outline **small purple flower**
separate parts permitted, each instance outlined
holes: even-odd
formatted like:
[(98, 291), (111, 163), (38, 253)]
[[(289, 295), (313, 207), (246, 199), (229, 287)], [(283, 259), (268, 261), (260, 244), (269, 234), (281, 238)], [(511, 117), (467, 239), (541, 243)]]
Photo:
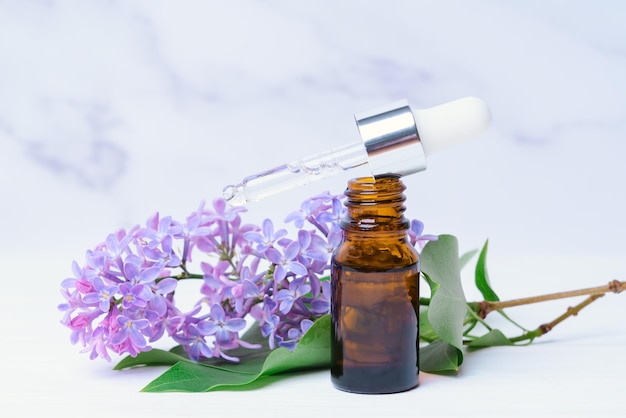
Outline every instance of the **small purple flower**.
[(152, 329), (152, 333), (150, 337), (150, 343), (159, 340), (167, 331), (167, 335), (172, 336), (179, 331), (184, 322), (185, 318), (183, 314), (176, 309), (172, 309), (169, 315), (163, 315), (163, 319), (157, 321), (153, 323)]
[(215, 212), (210, 212), (207, 214), (207, 218), (209, 221), (222, 220), (220, 221), (232, 222), (238, 217), (240, 212), (245, 212), (246, 208), (241, 206), (233, 207), (229, 207), (224, 199), (219, 198), (213, 201), (213, 205)]
[[(328, 254), (326, 250), (326, 241), (322, 236), (315, 234), (315, 232), (302, 229), (298, 231), (298, 240), (301, 250), (301, 254), (305, 260), (313, 260), (328, 261)], [(309, 262), (305, 262), (302, 264), (309, 264)]]
[(290, 213), (285, 219), (285, 223), (294, 222), (295, 227), (300, 229), (303, 227), (305, 222), (315, 215), (320, 207), (323, 203), (320, 199), (312, 198), (305, 201), (301, 204), (300, 210)]
[(121, 294), (121, 304), (124, 309), (139, 308), (146, 308), (147, 302), (151, 297), (151, 292), (148, 287), (140, 284), (134, 285), (134, 286), (129, 283), (122, 283), (119, 287), (119, 291)]
[(178, 282), (176, 279), (170, 278), (166, 278), (154, 283), (151, 287), (152, 295), (150, 301), (150, 305), (152, 309), (160, 315), (165, 315), (167, 311), (167, 303), (165, 295), (172, 294), (175, 290), (177, 286)]
[[(259, 314), (254, 315), (259, 323), (262, 335), (267, 338), (268, 338), (269, 348), (274, 350), (276, 343), (276, 335), (280, 323), (280, 319), (278, 315), (274, 314), (277, 304), (268, 297), (270, 296), (265, 296), (263, 306)], [(251, 312), (254, 314), (257, 312)]]
[(343, 239), (343, 233), (339, 226), (335, 225), (330, 231), (327, 237), (326, 248), (325, 247), (328, 257), (329, 257), (333, 254), (335, 250), (341, 243)]
[(104, 249), (108, 258), (111, 260), (115, 260), (120, 258), (122, 254), (128, 251), (130, 249), (128, 247), (134, 236), (133, 234), (138, 227), (137, 226), (127, 234), (124, 229), (120, 229), (117, 233), (108, 235), (104, 244)]
[(240, 281), (230, 288), (231, 297), (234, 302), (236, 313), (247, 313), (252, 305), (262, 300), (264, 293), (262, 287), (258, 286), (255, 282), (258, 278), (253, 277), (250, 269), (246, 265), (240, 273)]
[(85, 310), (81, 311), (71, 318), (66, 324), (72, 331), (71, 342), (73, 344), (80, 342), (85, 346), (90, 340), (92, 332), (92, 325), (93, 321), (100, 317), (103, 312), (99, 309), (92, 309), (90, 310)]
[(144, 336), (141, 331), (149, 327), (149, 321), (143, 318), (139, 319), (132, 319), (123, 315), (117, 316), (117, 322), (120, 327), (116, 334), (113, 335), (110, 342), (115, 345), (123, 344), (127, 345), (127, 349), (131, 355), (140, 351), (148, 347)]
[(81, 352), (90, 352), (90, 359), (93, 360), (99, 356), (108, 361), (112, 361), (107, 349), (108, 347), (107, 343), (108, 341), (109, 328), (104, 326), (98, 326), (91, 335), (91, 339), (88, 346)]
[(178, 280), (171, 278), (165, 278), (155, 283), (152, 287), (154, 292), (160, 294), (165, 295), (174, 292), (178, 284)]
[(278, 240), (287, 235), (287, 231), (284, 229), (280, 229), (274, 233), (274, 225), (270, 219), (264, 219), (262, 227), (262, 233), (255, 231), (251, 231), (244, 233), (244, 238), (248, 240), (257, 244), (256, 250), (262, 253), (269, 248), (273, 247), (273, 244)]
[(304, 278), (300, 278), (292, 281), (289, 285), (289, 289), (283, 289), (279, 290), (274, 299), (280, 302), (279, 311), (286, 315), (292, 308), (294, 304), (298, 299), (307, 294), (311, 291), (311, 286), (305, 283)]
[(240, 331), (246, 326), (246, 321), (242, 318), (227, 318), (224, 310), (220, 305), (216, 304), (211, 307), (210, 320), (203, 321), (198, 324), (198, 329), (206, 336), (215, 335), (216, 341), (221, 345), (228, 345), (232, 342), (233, 338), (231, 335)]
[(317, 216), (317, 220), (320, 222), (330, 223), (332, 227), (332, 225), (337, 225), (341, 220), (344, 214), (345, 210), (343, 203), (338, 195), (331, 198), (331, 210), (322, 212)]
[(83, 301), (88, 304), (93, 304), (98, 303), (99, 307), (102, 312), (108, 312), (111, 306), (112, 297), (113, 298), (117, 291), (117, 286), (113, 285), (107, 286), (100, 277), (95, 277), (93, 280), (93, 287), (95, 291), (87, 294), (83, 297)]
[(297, 275), (303, 275), (307, 274), (307, 269), (301, 262), (296, 261), (300, 251), (299, 242), (295, 241), (289, 244), (285, 249), (284, 254), (274, 248), (269, 248), (266, 252), (266, 256), (270, 261), (276, 265), (274, 273), (274, 279), (277, 281), (281, 281), (286, 277), (288, 273), (293, 273)]
[(302, 337), (308, 330), (313, 324), (313, 320), (305, 319), (300, 322), (300, 327), (298, 328), (294, 327), (289, 329), (287, 333), (287, 339), (279, 342), (279, 346), (286, 348), (293, 352), (297, 344)]
[(149, 267), (142, 266), (142, 260), (137, 256), (133, 255), (126, 258), (123, 269), (124, 275), (129, 282), (133, 284), (148, 284), (154, 281), (158, 277), (162, 270), (162, 266), (159, 264)]
[(203, 262), (200, 266), (203, 273), (203, 283), (200, 290), (201, 294), (205, 296), (197, 304), (201, 304), (205, 303), (209, 306), (220, 303), (226, 296), (231, 287), (236, 285), (236, 283), (228, 278), (228, 270), (230, 266), (227, 261), (220, 261), (214, 265)]
[(205, 335), (201, 332), (196, 324), (189, 324), (182, 335), (177, 334), (173, 336), (175, 340), (184, 346), (189, 358), (193, 361), (199, 361), (200, 357), (211, 358), (213, 357), (213, 351), (211, 347), (209, 347), (205, 339)]
[(299, 211), (293, 212), (286, 217), (285, 222), (293, 222), (298, 229), (302, 229), (305, 223), (308, 222), (320, 231), (323, 235), (327, 235), (330, 229), (337, 225), (343, 214), (344, 209), (341, 202), (343, 195), (335, 196), (326, 192), (313, 197), (303, 202)]
[(330, 287), (330, 281), (326, 280), (321, 283), (322, 294), (320, 297), (316, 298), (311, 301), (311, 310), (313, 313), (322, 315), (328, 313), (330, 309), (330, 296), (331, 292)]
[(157, 211), (146, 223), (146, 227), (138, 230), (136, 236), (141, 239), (146, 239), (148, 248), (155, 248), (158, 246), (162, 246), (164, 252), (170, 253), (172, 249), (172, 238), (181, 231), (182, 227), (178, 222), (173, 221), (171, 216), (160, 218)]
[(424, 234), (423, 236), (424, 224), (420, 221), (416, 219), (411, 221), (411, 226), (408, 232), (411, 244), (415, 246), (417, 245), (421, 250), (428, 241), (434, 241), (438, 239), (438, 236), (434, 235)]
[(212, 228), (207, 224), (203, 222), (204, 201), (202, 201), (200, 206), (196, 212), (191, 214), (187, 219), (187, 222), (182, 226), (181, 231), (176, 237), (183, 239), (183, 249), (182, 260), (186, 260), (191, 261), (191, 254), (194, 245), (198, 245), (199, 241), (203, 243), (199, 245), (209, 244), (207, 245), (212, 248), (211, 251), (215, 248), (213, 240), (206, 238), (212, 234)]

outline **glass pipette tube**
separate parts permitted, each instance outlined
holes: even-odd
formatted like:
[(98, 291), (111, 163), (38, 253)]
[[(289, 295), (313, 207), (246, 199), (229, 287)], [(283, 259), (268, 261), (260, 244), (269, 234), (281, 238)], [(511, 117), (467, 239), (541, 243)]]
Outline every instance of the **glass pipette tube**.
[(272, 169), (246, 177), (238, 184), (226, 186), (223, 191), (223, 197), (230, 206), (237, 206), (252, 202), (259, 201), (269, 196), (289, 190), (297, 187), (304, 186), (314, 181), (332, 176), (341, 171), (345, 171), (368, 163), (368, 156), (363, 143), (356, 142), (346, 146), (324, 152), (286, 164), (281, 165)]
[(230, 206), (237, 206), (261, 200), (265, 198), (360, 166), (367, 165), (372, 176), (389, 175), (403, 176), (418, 172), (426, 169), (426, 157), (439, 149), (464, 141), (486, 130), (491, 121), (490, 111), (482, 100), (471, 97), (467, 97), (428, 109), (412, 111), (406, 101), (396, 102), (383, 107), (354, 115), (362, 141), (326, 151), (314, 156), (303, 158), (245, 178), (240, 183), (226, 186), (223, 190), (223, 197)]

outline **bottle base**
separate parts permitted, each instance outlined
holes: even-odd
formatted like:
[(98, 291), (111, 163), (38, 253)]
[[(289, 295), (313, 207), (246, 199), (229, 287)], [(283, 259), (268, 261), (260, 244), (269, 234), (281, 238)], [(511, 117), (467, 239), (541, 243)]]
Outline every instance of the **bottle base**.
[(409, 391), (415, 388), (419, 385), (419, 374), (414, 367), (412, 373), (405, 368), (397, 368), (386, 366), (372, 367), (344, 368), (341, 373), (331, 369), (331, 382), (336, 389), (347, 392), (363, 394), (389, 394)]
[(334, 388), (345, 392), (357, 394), (364, 394), (381, 395), (399, 393), (406, 392), (414, 389), (418, 387), (419, 383), (414, 384), (409, 386), (391, 387), (379, 388), (369, 388), (359, 387), (345, 386), (338, 383), (334, 381), (332, 381)]

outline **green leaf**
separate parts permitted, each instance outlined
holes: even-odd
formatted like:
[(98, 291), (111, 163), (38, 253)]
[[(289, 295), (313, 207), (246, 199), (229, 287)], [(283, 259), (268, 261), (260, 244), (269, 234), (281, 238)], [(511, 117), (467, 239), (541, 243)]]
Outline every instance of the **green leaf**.
[(462, 255), (459, 259), (459, 267), (461, 271), (479, 250), (475, 249), (467, 252)]
[(202, 392), (226, 388), (244, 388), (260, 384), (268, 377), (287, 372), (330, 367), (330, 315), (325, 315), (316, 321), (303, 337), (292, 353), (287, 348), (278, 348), (253, 357), (242, 358), (240, 364), (224, 363), (219, 365), (203, 363), (195, 363), (188, 360), (180, 361), (147, 385), (142, 391), (149, 392), (169, 392), (173, 391), (192, 392)]
[(182, 361), (174, 365), (161, 375), (155, 379), (142, 389), (143, 392), (203, 392), (219, 386), (225, 387), (230, 386), (239, 386), (247, 384), (255, 380), (256, 375), (247, 373), (237, 373), (233, 371), (214, 367), (200, 363), (195, 363), (187, 361)]
[(284, 348), (275, 349), (268, 357), (262, 368), (262, 374), (267, 375), (272, 375), (289, 371), (321, 368), (330, 366), (330, 330), (331, 322), (330, 315), (325, 315), (314, 322), (313, 326), (306, 332), (292, 353)]
[[(491, 286), (486, 263), (488, 247), (488, 239), (482, 249), (477, 262), (475, 273), (475, 282), (477, 287), (486, 301), (499, 301), (500, 299)], [(526, 331), (526, 329), (511, 318), (503, 311), (499, 309), (498, 313), (521, 330)]]
[[(440, 235), (438, 240), (428, 242), (421, 253), (421, 268), (423, 276), (431, 288), (431, 300), (428, 311), (428, 320), (441, 341), (425, 352), (428, 353), (432, 350), (442, 350), (441, 356), (456, 362), (455, 368), (448, 365), (441, 371), (450, 370), (456, 370), (463, 362), (463, 329), (467, 311), (467, 305), (461, 282), (457, 239), (451, 235)], [(455, 356), (450, 355), (451, 350), (456, 352)]]
[(475, 282), (477, 287), (483, 296), (486, 301), (499, 301), (500, 299), (492, 288), (490, 282), (487, 270), (486, 263), (487, 254), (488, 248), (488, 239), (484, 245), (480, 253), (479, 258), (477, 262), (475, 273)]
[(173, 351), (168, 351), (157, 349), (151, 349), (150, 351), (142, 352), (135, 357), (128, 356), (121, 360), (114, 368), (114, 370), (121, 370), (138, 366), (154, 366), (173, 365), (180, 361), (189, 361), (187, 358), (178, 354)]
[(496, 329), (492, 329), (487, 333), (479, 337), (474, 339), (466, 345), (469, 347), (477, 349), (482, 348), (497, 346), (509, 346), (514, 345), (512, 341), (503, 334), (500, 330)]
[(419, 326), (420, 340), (426, 342), (432, 342), (438, 339), (437, 334), (428, 320), (428, 311), (429, 310), (425, 309), (420, 312), (419, 322)]
[(420, 348), (419, 353), (419, 365), (420, 371), (431, 373), (437, 373), (454, 372), (458, 371), (459, 367), (462, 362), (462, 357), (460, 357), (460, 351), (455, 347), (441, 340), (436, 340), (428, 345)]

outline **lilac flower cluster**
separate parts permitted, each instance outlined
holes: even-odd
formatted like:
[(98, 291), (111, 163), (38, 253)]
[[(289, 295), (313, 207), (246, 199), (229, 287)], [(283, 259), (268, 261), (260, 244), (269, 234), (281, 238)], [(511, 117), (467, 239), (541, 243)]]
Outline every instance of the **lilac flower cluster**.
[[(227, 352), (238, 347), (258, 348), (240, 338), (248, 317), (257, 321), (271, 348), (282, 347), (293, 349), (301, 337), (316, 319), (327, 313), (330, 307), (329, 264), (330, 256), (341, 240), (339, 222), (344, 212), (342, 197), (325, 193), (306, 200), (298, 210), (288, 215), (285, 222), (294, 224), (296, 233), (292, 239), (285, 228), (277, 229), (269, 218), (259, 226), (243, 223), (240, 215), (245, 209), (228, 207), (223, 199), (214, 200), (212, 209), (203, 204), (182, 223), (155, 213), (144, 225), (110, 234), (105, 241), (86, 253), (84, 266), (73, 262), (73, 277), (63, 280), (60, 291), (66, 302), (58, 306), (63, 313), (62, 324), (71, 329), (71, 342), (82, 346), (92, 359), (99, 357), (111, 361), (110, 353), (135, 355), (151, 349), (150, 344), (167, 336), (183, 346), (190, 359), (197, 361), (202, 358), (220, 357), (233, 361), (239, 361)], [(193, 278), (199, 281), (200, 300), (184, 312), (176, 303), (175, 294), (179, 282)], [(422, 235), (423, 223), (413, 220), (409, 237), (416, 246), (436, 236)], [(193, 264), (200, 272), (190, 272)]]

